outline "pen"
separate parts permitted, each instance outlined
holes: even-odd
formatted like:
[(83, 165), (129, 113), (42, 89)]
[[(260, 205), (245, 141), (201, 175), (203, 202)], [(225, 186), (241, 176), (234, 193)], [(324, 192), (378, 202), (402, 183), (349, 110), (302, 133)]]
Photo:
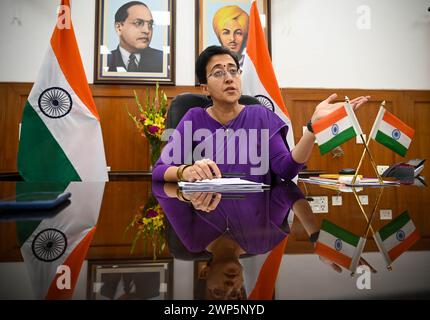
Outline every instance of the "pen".
[(224, 172), (226, 173), (222, 173), (222, 177), (224, 178), (231, 177), (244, 177), (245, 175), (245, 173), (239, 172)]

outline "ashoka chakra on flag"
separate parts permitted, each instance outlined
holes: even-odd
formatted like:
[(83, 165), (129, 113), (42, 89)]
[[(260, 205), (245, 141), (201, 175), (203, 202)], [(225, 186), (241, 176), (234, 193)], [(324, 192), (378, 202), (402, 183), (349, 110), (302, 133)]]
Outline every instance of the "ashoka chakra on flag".
[(48, 228), (39, 232), (35, 237), (32, 243), (32, 250), (34, 255), (38, 260), (46, 262), (50, 262), (54, 261), (58, 259), (63, 255), (66, 250), (67, 246), (67, 239), (64, 233), (57, 229), (52, 228)]
[(53, 118), (59, 118), (63, 117), (69, 113), (73, 105), (72, 101), (71, 96), (67, 91), (59, 87), (54, 87), (44, 90), (39, 97), (38, 102), (39, 107), (42, 113), (48, 117)]
[(257, 98), (261, 104), (262, 105), (272, 111), (275, 112), (275, 108), (274, 104), (270, 98), (264, 95), (259, 94), (254, 97)]

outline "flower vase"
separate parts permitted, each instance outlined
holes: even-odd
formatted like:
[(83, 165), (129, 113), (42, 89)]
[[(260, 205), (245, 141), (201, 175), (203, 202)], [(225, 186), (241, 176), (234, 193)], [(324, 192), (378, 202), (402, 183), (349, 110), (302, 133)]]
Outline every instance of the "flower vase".
[(152, 173), (153, 167), (160, 156), (161, 152), (161, 141), (159, 140), (155, 140), (157, 141), (150, 141), (149, 144), (150, 161), (150, 165), (149, 169)]

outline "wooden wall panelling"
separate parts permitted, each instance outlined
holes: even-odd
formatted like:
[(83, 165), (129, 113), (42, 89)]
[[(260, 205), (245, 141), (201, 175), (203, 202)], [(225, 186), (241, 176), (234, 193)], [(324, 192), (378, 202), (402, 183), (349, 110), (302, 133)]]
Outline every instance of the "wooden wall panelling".
[(407, 114), (409, 123), (415, 130), (415, 134), (409, 151), (406, 157), (408, 159), (417, 158), (428, 159), (422, 174), (424, 176), (429, 176), (430, 170), (430, 125), (429, 127), (430, 119), (430, 91), (406, 91), (403, 97), (402, 105), (404, 105), (408, 107)]
[(21, 122), (22, 112), (29, 93), (31, 88), (31, 84), (17, 84), (8, 83), (4, 84), (0, 84), (1, 103), (0, 110), (0, 130), (1, 134), (0, 139), (0, 172), (6, 172), (17, 171), (16, 161), (18, 149), (18, 141), (19, 123)]
[[(343, 89), (282, 89), (282, 94), (292, 119), (296, 143), (302, 135), (302, 126), (306, 124), (311, 116), (316, 105), (335, 91), (341, 101), (346, 94), (352, 99), (357, 96), (371, 94), (371, 102), (359, 109), (357, 115), (364, 132), (369, 133), (381, 101), (387, 100), (387, 109), (393, 112), (400, 118), (414, 127), (418, 133), (414, 139), (406, 158), (421, 157), (429, 158), (430, 143), (427, 123), (430, 116), (428, 112), (430, 102), (429, 91), (364, 90), (363, 90)], [(142, 97), (147, 87), (153, 95), (155, 86), (125, 85), (90, 85), (100, 114), (108, 167), (113, 171), (129, 171), (148, 170), (149, 164), (148, 144), (145, 138), (139, 136), (133, 123), (127, 114), (125, 107), (127, 104), (131, 112), (138, 112), (133, 95), (135, 89)], [(0, 126), (2, 134), (0, 138), (0, 172), (16, 171), (16, 156), (18, 145), (18, 125), (21, 119), (22, 110), (32, 86), (30, 83), (2, 83), (0, 87), (0, 100), (2, 104), (0, 111)], [(310, 169), (320, 169), (333, 172), (346, 167), (356, 167), (364, 146), (357, 144), (352, 140), (342, 145), (345, 155), (340, 158), (334, 158), (330, 153), (323, 156), (319, 155), (319, 151), (316, 146), (307, 164)], [(379, 144), (372, 141), (369, 145), (378, 164), (390, 164), (405, 160)], [(199, 93), (202, 89), (192, 86), (168, 86), (160, 88), (165, 90), (170, 102), (177, 94), (187, 92)], [(373, 175), (369, 161), (366, 157), (362, 173), (366, 175)]]

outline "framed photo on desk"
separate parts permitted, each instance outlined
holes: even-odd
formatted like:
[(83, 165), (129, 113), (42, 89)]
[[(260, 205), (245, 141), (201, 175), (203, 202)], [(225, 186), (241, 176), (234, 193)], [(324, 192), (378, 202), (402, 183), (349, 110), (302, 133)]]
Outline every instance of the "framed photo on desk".
[(173, 260), (116, 260), (106, 261), (88, 260), (87, 298), (94, 300), (133, 300), (137, 299), (152, 300), (164, 300), (173, 298)]
[(96, 20), (94, 83), (132, 83), (153, 84), (157, 82), (164, 84), (174, 84), (174, 60), (175, 0), (146, 0), (140, 4), (133, 1), (123, 0), (96, 0)]

